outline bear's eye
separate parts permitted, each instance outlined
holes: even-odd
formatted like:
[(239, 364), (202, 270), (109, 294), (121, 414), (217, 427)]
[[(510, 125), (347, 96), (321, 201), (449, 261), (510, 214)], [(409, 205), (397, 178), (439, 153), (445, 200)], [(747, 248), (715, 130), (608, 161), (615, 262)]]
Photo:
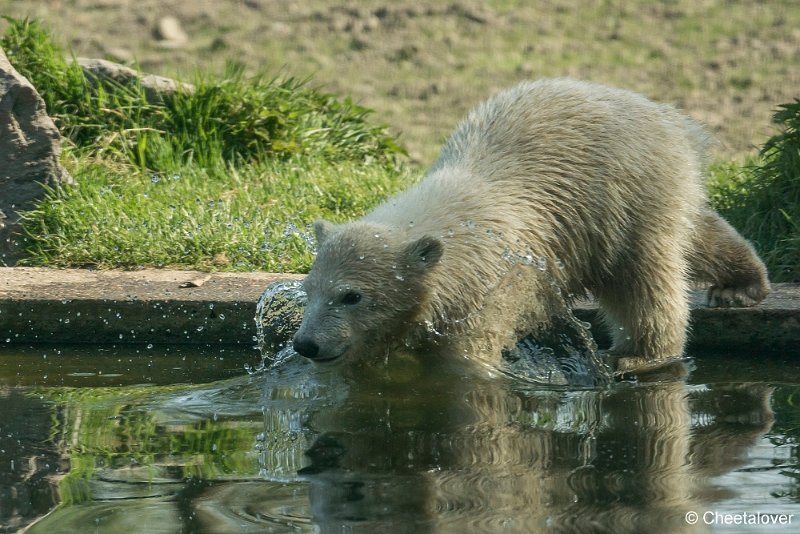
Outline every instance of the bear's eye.
[(360, 293), (353, 291), (348, 291), (342, 296), (341, 300), (342, 304), (347, 305), (354, 305), (361, 301), (362, 296)]

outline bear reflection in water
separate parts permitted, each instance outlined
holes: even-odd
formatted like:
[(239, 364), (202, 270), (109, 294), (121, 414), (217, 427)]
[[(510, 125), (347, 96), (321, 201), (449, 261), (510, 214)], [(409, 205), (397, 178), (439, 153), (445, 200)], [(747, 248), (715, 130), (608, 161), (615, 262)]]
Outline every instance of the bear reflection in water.
[(769, 405), (771, 390), (767, 385), (715, 385), (695, 388), (682, 381), (616, 384), (613, 388), (573, 390), (537, 387), (505, 377), (465, 376), (463, 367), (431, 369), (413, 354), (391, 354), (385, 368), (365, 367), (349, 378), (347, 399), (309, 413), (306, 424), (314, 437), (305, 454), (307, 464), (298, 473), (309, 482), (310, 516), (323, 532), (496, 532), (696, 532), (705, 527), (687, 525), (684, 519), (687, 510), (702, 511), (716, 499), (731, 497), (714, 490), (711, 479), (741, 465), (749, 448), (771, 427), (773, 417)]

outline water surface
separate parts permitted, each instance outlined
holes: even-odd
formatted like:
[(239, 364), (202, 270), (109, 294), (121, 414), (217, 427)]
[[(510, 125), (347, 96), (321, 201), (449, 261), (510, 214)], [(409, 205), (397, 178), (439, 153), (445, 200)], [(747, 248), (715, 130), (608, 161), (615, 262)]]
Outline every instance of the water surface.
[[(421, 355), (398, 353), (375, 365), (348, 372), (318, 368), (295, 356), (275, 368), (250, 375), (243, 368), (261, 360), (254, 350), (176, 347), (4, 347), (0, 358), (0, 523), (10, 532), (37, 519), (28, 532), (297, 532), (750, 532), (795, 531), (800, 523), (800, 495), (797, 440), (800, 435), (800, 355), (701, 354), (688, 380), (651, 383), (617, 383), (607, 387), (576, 389), (539, 386), (457, 361), (433, 365)], [(794, 523), (785, 526), (704, 524), (716, 514), (795, 514)], [(687, 524), (689, 512), (698, 513), (698, 525)]]

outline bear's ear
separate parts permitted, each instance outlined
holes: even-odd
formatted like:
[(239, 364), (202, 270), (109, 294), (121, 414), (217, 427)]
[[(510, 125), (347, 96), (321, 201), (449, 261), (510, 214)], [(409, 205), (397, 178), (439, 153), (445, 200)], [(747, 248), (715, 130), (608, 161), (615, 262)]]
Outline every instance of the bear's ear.
[(329, 236), (332, 233), (334, 226), (333, 224), (323, 219), (317, 219), (314, 224), (314, 229), (316, 241), (317, 246), (320, 246)]
[(404, 250), (404, 257), (408, 265), (419, 269), (425, 271), (437, 263), (441, 259), (443, 252), (443, 245), (440, 240), (429, 236), (423, 236), (423, 237), (407, 245)]

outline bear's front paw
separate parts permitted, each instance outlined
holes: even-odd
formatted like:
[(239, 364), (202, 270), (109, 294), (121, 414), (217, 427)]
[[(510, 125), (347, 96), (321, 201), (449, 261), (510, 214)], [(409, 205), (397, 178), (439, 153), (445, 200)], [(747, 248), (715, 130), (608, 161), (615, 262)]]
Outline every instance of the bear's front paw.
[(707, 295), (707, 305), (710, 307), (745, 307), (752, 306), (762, 301), (766, 296), (769, 291), (769, 287), (759, 283), (755, 283), (748, 286), (740, 287), (720, 286), (714, 285), (709, 288)]

